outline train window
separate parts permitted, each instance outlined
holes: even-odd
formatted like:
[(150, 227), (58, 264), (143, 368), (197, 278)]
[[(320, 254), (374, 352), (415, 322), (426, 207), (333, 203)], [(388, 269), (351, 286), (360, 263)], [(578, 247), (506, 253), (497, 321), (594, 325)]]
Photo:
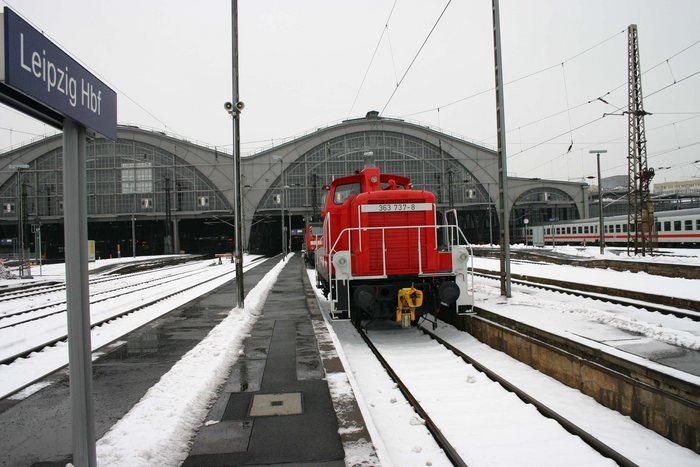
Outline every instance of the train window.
[[(384, 190), (389, 189), (391, 185), (390, 184), (389, 182), (381, 182), (381, 189)], [(395, 188), (400, 190), (404, 190), (405, 188), (404, 186), (395, 182), (394, 183)]]
[(655, 224), (655, 228), (657, 232), (661, 230), (661, 224), (660, 222), (656, 222)]
[(571, 233), (571, 227), (567, 227), (566, 230), (566, 234), (570, 235)]
[(627, 232), (628, 230), (628, 226), (627, 224), (623, 224), (622, 226), (622, 230), (623, 232)]
[(345, 200), (351, 196), (358, 195), (361, 191), (361, 187), (360, 183), (350, 183), (348, 184), (340, 185), (336, 187), (334, 197), (334, 203), (338, 205), (342, 204)]
[(670, 231), (671, 229), (671, 222), (669, 221), (665, 221), (663, 225), (664, 225), (663, 231)]
[(693, 228), (693, 224), (692, 220), (685, 220), (685, 230), (692, 230)]
[(696, 219), (696, 230), (700, 230), (700, 219)]
[(679, 220), (675, 220), (677, 221), (673, 221), (673, 230), (676, 231), (680, 231), (681, 229), (681, 221)]
[(621, 226), (620, 224), (616, 224), (615, 227), (615, 231), (616, 233), (620, 233), (621, 231)]
[(545, 227), (545, 234), (547, 235), (551, 235), (551, 230), (548, 226), (546, 229)]
[(556, 234), (559, 235), (561, 234), (561, 230), (558, 226), (556, 229)]
[(578, 234), (582, 234), (583, 233), (582, 231), (582, 227), (580, 226), (579, 225), (577, 229), (578, 233)]
[(584, 234), (588, 234), (589, 232), (589, 226), (584, 226)]

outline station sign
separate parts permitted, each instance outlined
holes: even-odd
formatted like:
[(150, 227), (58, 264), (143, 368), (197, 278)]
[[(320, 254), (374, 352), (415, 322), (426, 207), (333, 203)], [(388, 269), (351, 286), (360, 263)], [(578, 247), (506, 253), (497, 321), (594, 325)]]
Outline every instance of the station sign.
[(63, 116), (71, 119), (111, 139), (116, 139), (117, 110), (117, 97), (115, 92), (10, 9), (5, 6), (0, 24), (0, 59), (0, 83)]

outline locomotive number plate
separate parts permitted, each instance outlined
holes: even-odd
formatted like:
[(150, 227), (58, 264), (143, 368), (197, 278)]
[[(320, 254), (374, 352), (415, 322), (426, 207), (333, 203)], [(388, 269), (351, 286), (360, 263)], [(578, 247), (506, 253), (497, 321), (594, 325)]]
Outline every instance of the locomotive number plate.
[(430, 203), (388, 203), (384, 204), (369, 204), (361, 206), (361, 212), (402, 212), (425, 211), (431, 211), (433, 205)]

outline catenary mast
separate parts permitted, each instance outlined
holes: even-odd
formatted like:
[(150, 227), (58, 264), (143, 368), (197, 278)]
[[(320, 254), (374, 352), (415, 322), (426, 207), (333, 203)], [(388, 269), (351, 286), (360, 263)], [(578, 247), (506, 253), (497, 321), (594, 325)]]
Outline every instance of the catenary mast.
[(647, 163), (646, 139), (645, 135), (644, 118), (648, 113), (643, 110), (643, 100), (641, 82), (641, 70), (639, 56), (639, 47), (637, 25), (633, 24), (628, 27), (628, 172), (628, 255), (633, 248), (635, 255), (640, 253), (644, 255), (653, 251), (654, 208), (650, 192), (650, 183), (654, 175), (654, 170), (648, 168)]

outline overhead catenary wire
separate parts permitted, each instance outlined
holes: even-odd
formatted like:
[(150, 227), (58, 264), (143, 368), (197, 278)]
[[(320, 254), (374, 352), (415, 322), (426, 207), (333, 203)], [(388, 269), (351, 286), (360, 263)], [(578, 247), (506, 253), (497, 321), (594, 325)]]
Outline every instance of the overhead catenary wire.
[[(677, 84), (678, 84), (687, 79), (700, 74), (700, 70), (699, 70), (675, 82), (661, 88), (653, 92), (646, 96), (648, 98)], [(539, 143), (533, 145), (524, 150), (517, 153), (512, 154), (508, 157), (514, 157), (537, 147), (545, 143), (549, 142), (566, 134), (565, 132), (552, 137), (547, 139)], [(610, 115), (627, 107), (628, 106), (617, 107), (614, 112), (606, 113), (602, 116), (592, 120), (577, 127), (574, 130), (580, 129), (598, 121), (604, 118), (605, 116)]]
[(65, 51), (70, 52), (70, 56), (78, 62), (82, 66), (108, 85), (121, 95), (127, 99), (152, 118), (162, 125), (164, 128), (172, 130), (172, 128), (159, 118), (122, 90), (116, 86), (97, 71), (88, 66), (80, 57), (62, 45), (58, 40), (47, 34), (24, 15), (14, 6), (6, 0), (3, 2), (9, 6), (12, 10), (28, 23), (38, 30), (55, 44)]
[[(674, 126), (677, 124), (700, 118), (700, 114), (695, 116), (669, 123), (647, 129), (647, 134), (670, 126)], [(593, 143), (587, 143), (589, 148), (600, 146), (606, 144), (617, 143), (622, 144), (622, 143), (626, 144), (627, 136), (615, 138), (605, 141)], [(558, 159), (566, 156), (566, 153), (562, 153), (553, 158), (531, 168), (523, 173), (528, 174), (544, 166), (553, 162)], [(624, 165), (608, 168), (607, 170), (622, 167)], [(648, 157), (654, 157), (660, 154), (655, 154)], [(678, 149), (682, 149), (686, 146), (675, 148)], [(539, 143), (542, 144), (549, 144), (547, 143)], [(559, 144), (566, 144), (564, 143), (556, 143)]]
[(397, 87), (398, 85), (398, 76), (397, 72), (396, 63), (393, 51), (393, 46), (392, 48), (390, 33), (387, 26), (387, 41), (389, 48), (390, 55), (392, 64), (392, 68), (394, 73), (394, 78), (396, 85)]
[[(556, 68), (565, 64), (617, 37), (619, 35), (626, 32), (626, 28), (618, 32), (578, 53), (561, 62), (551, 65), (545, 67), (509, 81), (505, 82), (505, 85), (509, 85), (524, 80), (542, 73)], [(491, 86), (490, 88), (482, 90), (470, 95), (433, 108), (402, 115), (402, 117), (409, 117), (434, 111), (439, 107), (442, 108), (448, 107), (474, 98), (487, 93), (493, 92), (495, 88)]]
[(395, 0), (393, 4), (390, 12), (386, 20), (378, 41), (373, 52), (372, 56), (366, 69), (361, 82), (354, 99), (350, 109), (348, 113), (348, 118), (351, 115), (365, 82), (372, 65), (385, 33), (388, 31), (388, 27), (390, 20), (392, 16), (398, 0)]
[(564, 64), (562, 61), (561, 65), (563, 82), (564, 85), (565, 97), (568, 118), (569, 128), (570, 144), (566, 153), (570, 152), (573, 147), (573, 136), (571, 118), (571, 111), (569, 103), (568, 90), (565, 72)]
[(381, 116), (386, 109), (413, 65), (440, 21), (450, 4), (452, 0), (448, 0), (448, 1), (426, 37), (399, 81), (393, 91), (380, 113)]
[[(647, 99), (652, 96), (657, 94), (690, 78), (700, 74), (700, 70), (677, 80), (674, 78), (673, 83), (656, 90), (651, 93), (646, 95)], [(567, 134), (564, 132), (540, 142), (518, 152), (509, 155), (509, 159), (515, 157)], [(699, 43), (700, 41), (695, 42), (672, 55), (646, 70), (643, 74), (648, 72), (666, 63), (666, 61), (676, 57)], [(573, 130), (577, 130), (601, 120), (607, 115), (613, 114), (626, 108), (628, 106), (624, 106), (616, 107), (614, 111), (602, 114), (603, 116), (592, 120), (581, 125)], [(555, 160), (564, 156), (569, 152), (567, 151), (548, 160), (539, 165), (532, 167), (524, 173), (529, 173), (545, 165), (550, 164)], [(626, 83), (623, 83), (602, 95), (607, 96), (611, 92), (623, 87)], [(538, 122), (562, 113), (565, 111), (561, 111), (538, 120)], [(599, 98), (595, 98), (585, 103), (591, 103), (601, 99), (605, 103), (610, 105), (608, 102)], [(585, 104), (581, 104), (575, 107), (579, 107)]]

